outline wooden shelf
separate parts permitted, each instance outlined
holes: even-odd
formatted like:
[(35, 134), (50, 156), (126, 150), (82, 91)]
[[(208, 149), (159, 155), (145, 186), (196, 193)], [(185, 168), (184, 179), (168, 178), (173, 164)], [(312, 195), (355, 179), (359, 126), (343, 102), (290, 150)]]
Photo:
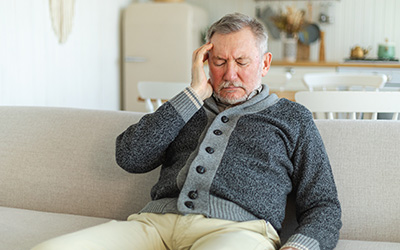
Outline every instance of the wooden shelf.
[(396, 62), (391, 63), (377, 62), (328, 62), (306, 61), (291, 62), (283, 61), (272, 61), (271, 65), (274, 66), (282, 66), (293, 67), (297, 66), (302, 67), (364, 67), (385, 68), (400, 68), (400, 63)]

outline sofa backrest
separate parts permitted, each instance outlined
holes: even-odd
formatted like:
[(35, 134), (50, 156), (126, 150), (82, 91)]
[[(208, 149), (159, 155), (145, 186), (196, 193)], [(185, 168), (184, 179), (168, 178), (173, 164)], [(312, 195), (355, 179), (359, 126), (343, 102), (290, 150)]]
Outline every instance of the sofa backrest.
[[(58, 212), (116, 219), (125, 219), (131, 214), (140, 210), (150, 199), (149, 191), (159, 176), (157, 170), (147, 174), (130, 174), (119, 168), (115, 162), (115, 138), (130, 125), (138, 121), (143, 114), (134, 112), (102, 111), (61, 108), (15, 107), (0, 107), (0, 206), (6, 206), (52, 212)], [(316, 123), (323, 139), (330, 159), (338, 190), (343, 212), (343, 227), (340, 234), (342, 239), (387, 241), (400, 242), (400, 235), (397, 229), (400, 224), (400, 186), (400, 122), (386, 121), (317, 120)], [(288, 207), (288, 217), (282, 235), (286, 237), (295, 226), (293, 215), (293, 204)]]
[(143, 175), (135, 175), (127, 173), (118, 166), (115, 161), (115, 138), (130, 125), (138, 121), (142, 115), (141, 113), (87, 110), (63, 108), (29, 107), (0, 107), (0, 206), (4, 206), (52, 212), (56, 212), (117, 219), (125, 219), (131, 214), (141, 209), (150, 199), (150, 188), (157, 181), (158, 173), (154, 172)]
[(341, 239), (400, 242), (400, 233), (398, 229), (400, 224), (400, 121), (380, 120), (376, 121), (366, 120), (361, 121), (347, 120), (315, 120), (328, 153), (335, 179), (342, 208), (342, 214), (343, 226), (341, 230)]

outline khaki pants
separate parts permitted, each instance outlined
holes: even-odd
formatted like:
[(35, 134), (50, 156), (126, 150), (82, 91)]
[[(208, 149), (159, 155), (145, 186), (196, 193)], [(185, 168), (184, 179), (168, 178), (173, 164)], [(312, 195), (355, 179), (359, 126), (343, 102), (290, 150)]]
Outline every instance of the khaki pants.
[(237, 222), (226, 220), (214, 219), (206, 218), (201, 215), (194, 215), (158, 214), (144, 213), (131, 215), (127, 221), (120, 222), (114, 221), (55, 238), (36, 246), (33, 250), (106, 250), (204, 250), (221, 250), (225, 249), (234, 250), (275, 250), (279, 248), (280, 240), (274, 228), (268, 223), (263, 220), (257, 220), (245, 222)]

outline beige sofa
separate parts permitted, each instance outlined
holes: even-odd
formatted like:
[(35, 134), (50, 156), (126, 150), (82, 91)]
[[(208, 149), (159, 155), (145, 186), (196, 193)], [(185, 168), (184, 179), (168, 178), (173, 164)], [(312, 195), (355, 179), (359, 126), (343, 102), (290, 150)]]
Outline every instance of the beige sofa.
[[(150, 188), (157, 181), (158, 172), (136, 175), (126, 173), (116, 165), (114, 158), (115, 137), (131, 124), (137, 122), (143, 114), (128, 112), (85, 110), (61, 108), (15, 107), (0, 107), (0, 250), (23, 250), (49, 238), (108, 221), (112, 219), (123, 220), (132, 213), (136, 212), (148, 202)], [(392, 121), (317, 121), (317, 125), (323, 137), (332, 165), (343, 210), (343, 227), (341, 231), (341, 239), (336, 249), (389, 250), (400, 250), (400, 122)], [(286, 238), (294, 226), (292, 208), (288, 208), (288, 218), (282, 236)]]

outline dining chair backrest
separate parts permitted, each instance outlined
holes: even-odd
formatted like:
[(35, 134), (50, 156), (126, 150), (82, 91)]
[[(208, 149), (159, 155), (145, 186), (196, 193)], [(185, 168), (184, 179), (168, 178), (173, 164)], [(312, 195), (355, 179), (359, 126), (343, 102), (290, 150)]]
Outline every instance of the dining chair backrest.
[(359, 73), (333, 72), (327, 73), (308, 73), (303, 76), (303, 82), (309, 91), (320, 90), (366, 90), (371, 89), (377, 91), (383, 87), (387, 81), (387, 77), (385, 74), (369, 73)]
[[(154, 112), (155, 109), (161, 106), (163, 102), (169, 100), (190, 85), (188, 83), (176, 82), (158, 82), (142, 81), (138, 83), (138, 92), (140, 98), (144, 99), (146, 106), (146, 110), (149, 112)], [(156, 103), (156, 108), (152, 105), (154, 100)]]
[(318, 112), (325, 113), (328, 115), (327, 119), (334, 119), (336, 112), (345, 113), (350, 113), (350, 119), (356, 119), (356, 113), (373, 113), (373, 114), (371, 119), (376, 120), (378, 113), (392, 113), (392, 119), (397, 121), (400, 110), (400, 92), (384, 91), (377, 92), (371, 91), (300, 91), (295, 94), (295, 100), (309, 109), (314, 114)]
[(266, 84), (269, 88), (270, 89), (275, 90), (284, 91), (286, 85), (288, 81), (292, 78), (292, 74), (288, 73), (290, 72), (278, 73), (272, 72), (268, 72), (266, 76), (264, 77), (262, 82)]

